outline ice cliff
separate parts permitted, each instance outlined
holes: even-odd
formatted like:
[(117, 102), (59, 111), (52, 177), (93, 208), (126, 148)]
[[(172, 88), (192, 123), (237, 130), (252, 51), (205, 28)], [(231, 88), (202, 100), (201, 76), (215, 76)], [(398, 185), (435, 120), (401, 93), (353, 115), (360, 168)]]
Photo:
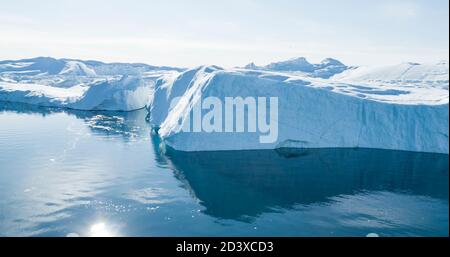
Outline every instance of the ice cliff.
[[(15, 61), (0, 61), (0, 101), (17, 102), (47, 106), (87, 110), (110, 110), (129, 111), (146, 107), (149, 112), (148, 120), (157, 130), (167, 147), (183, 151), (202, 151), (299, 148), (346, 147), (373, 148), (442, 153), (449, 153), (448, 129), (449, 119), (448, 112), (449, 94), (448, 61), (431, 64), (405, 63), (394, 65), (374, 67), (349, 67), (334, 59), (328, 58), (317, 64), (311, 64), (304, 57), (258, 66), (252, 63), (243, 68), (224, 69), (216, 66), (203, 66), (186, 70), (176, 68), (151, 66), (143, 64), (107, 63), (66, 59), (35, 58)], [(244, 131), (230, 133), (225, 130), (226, 114), (221, 113), (224, 123), (212, 131), (189, 132), (180, 129), (192, 124), (198, 106), (209, 96), (226, 103), (226, 98), (257, 99), (277, 98), (277, 117), (271, 117), (271, 104), (256, 111), (266, 114), (266, 122), (276, 125), (276, 140), (262, 143), (260, 139), (271, 131), (250, 130), (247, 123)], [(243, 117), (254, 117), (247, 107)], [(208, 114), (212, 108), (199, 109), (201, 114)], [(257, 130), (264, 124), (257, 123)], [(203, 124), (204, 120), (195, 120)]]
[[(214, 67), (201, 67), (187, 71), (160, 84), (155, 91), (161, 101), (152, 101), (149, 107), (151, 119), (159, 129), (159, 133), (168, 147), (183, 151), (203, 151), (256, 149), (299, 148), (350, 147), (390, 149), (425, 152), (448, 153), (448, 64), (441, 63), (434, 65), (403, 64), (382, 68), (357, 68), (327, 80), (289, 73), (248, 69), (235, 69), (225, 70)], [(226, 97), (278, 97), (278, 116), (275, 121), (278, 125), (278, 139), (271, 143), (260, 143), (260, 133), (244, 131), (235, 133), (213, 132), (191, 132), (179, 131), (182, 127), (192, 120), (195, 106), (210, 96), (218, 98), (224, 102)], [(171, 108), (167, 102), (174, 97), (182, 95)], [(244, 116), (249, 116), (248, 109)]]

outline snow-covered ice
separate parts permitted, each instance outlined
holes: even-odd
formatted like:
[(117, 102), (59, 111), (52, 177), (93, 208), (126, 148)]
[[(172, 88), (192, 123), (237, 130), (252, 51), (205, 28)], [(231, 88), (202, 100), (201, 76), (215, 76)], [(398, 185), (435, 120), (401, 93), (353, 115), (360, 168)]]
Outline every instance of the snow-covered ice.
[(66, 59), (57, 59), (45, 57), (14, 61), (0, 61), (0, 101), (18, 102), (53, 107), (60, 107), (84, 110), (106, 110), (129, 111), (144, 108), (153, 94), (154, 84), (157, 78), (166, 74), (181, 70), (177, 68), (159, 67), (142, 64), (116, 63), (104, 63), (96, 61), (85, 61)]
[(302, 73), (309, 76), (313, 77), (322, 78), (329, 78), (334, 75), (341, 73), (344, 71), (352, 68), (345, 65), (339, 61), (335, 59), (331, 58), (327, 58), (323, 60), (317, 64), (312, 64), (307, 61), (305, 57), (300, 57), (284, 61), (276, 62), (263, 66), (258, 66), (253, 63), (248, 64), (244, 67), (245, 69), (258, 70), (276, 71), (296, 73)]
[(65, 66), (59, 73), (61, 75), (66, 75), (85, 76), (96, 76), (96, 72), (91, 68), (87, 67), (84, 63), (77, 61), (68, 61)]
[[(448, 64), (441, 63), (434, 65), (425, 65), (411, 64), (414, 68), (406, 67), (410, 74), (405, 73), (404, 64), (384, 68), (392, 74), (379, 73), (384, 69), (378, 69), (361, 71), (355, 68), (329, 79), (316, 78), (308, 75), (288, 72), (248, 69), (233, 69), (225, 70), (214, 67), (203, 67), (187, 71), (169, 82), (162, 83), (163, 87), (158, 87), (154, 90), (160, 93), (165, 103), (153, 101), (149, 111), (169, 106), (166, 101), (171, 99), (171, 89), (176, 87), (177, 97), (180, 89), (186, 90), (175, 106), (166, 112), (150, 113), (151, 117), (158, 117), (153, 121), (161, 121), (159, 133), (167, 146), (176, 150), (187, 151), (241, 150), (258, 149), (344, 147), (376, 148), (426, 152), (448, 153)], [(215, 132), (184, 132), (179, 129), (192, 118), (194, 106), (204, 99), (213, 96), (225, 101), (224, 97), (278, 97), (278, 140), (273, 143), (264, 144), (259, 142), (259, 134), (254, 132), (231, 133)], [(365, 74), (363, 78), (353, 74)], [(181, 85), (173, 82), (186, 81)], [(188, 77), (193, 80), (182, 79)], [(166, 117), (160, 116), (167, 113)]]
[(408, 62), (395, 65), (391, 65), (371, 67), (361, 67), (354, 69), (349, 69), (339, 74), (337, 74), (332, 78), (336, 79), (340, 79), (348, 81), (361, 82), (386, 83), (391, 84), (399, 84), (408, 86), (412, 86), (416, 84), (424, 86), (424, 85), (442, 87), (448, 89), (449, 77), (449, 65), (448, 61), (441, 61), (435, 64), (421, 64)]
[[(5, 101), (88, 110), (117, 110), (128, 111), (148, 107), (150, 124), (158, 128), (158, 132), (166, 145), (176, 150), (187, 151), (238, 150), (292, 148), (351, 147), (390, 149), (425, 152), (448, 153), (448, 110), (449, 94), (448, 61), (431, 64), (403, 63), (396, 65), (373, 67), (349, 67), (334, 59), (328, 58), (317, 64), (311, 64), (303, 57), (261, 66), (252, 63), (242, 68), (225, 69), (215, 66), (203, 66), (186, 70), (175, 68), (123, 63), (107, 64), (101, 62), (46, 58), (35, 58), (23, 60), (0, 62), (0, 100)], [(278, 116), (275, 121), (278, 127), (277, 141), (270, 143), (260, 143), (258, 132), (223, 133), (219, 132), (183, 132), (178, 129), (188, 122), (195, 106), (207, 97), (215, 97), (224, 101), (225, 97), (278, 97)]]
[(86, 84), (80, 84), (66, 88), (40, 84), (20, 83), (0, 82), (0, 100), (4, 101), (25, 103), (53, 107), (60, 107), (83, 110), (102, 110), (129, 111), (144, 108), (152, 92), (152, 82), (143, 79), (139, 77), (124, 76), (123, 78), (117, 79), (107, 79)]

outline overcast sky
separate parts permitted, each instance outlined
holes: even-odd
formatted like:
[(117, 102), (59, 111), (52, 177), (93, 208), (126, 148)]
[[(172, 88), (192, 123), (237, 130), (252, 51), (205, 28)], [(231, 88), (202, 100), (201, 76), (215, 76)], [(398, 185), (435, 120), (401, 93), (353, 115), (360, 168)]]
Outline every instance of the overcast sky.
[(369, 65), (398, 63), (404, 61), (427, 62), (432, 63), (449, 57), (449, 11), (448, 0), (328, 0), (314, 1), (286, 0), (194, 1), (147, 1), (143, 0), (101, 1), (90, 1), (86, 0), (66, 1), (45, 0), (35, 1), (16, 0), (2, 2), (0, 10), (0, 59), (13, 59), (43, 56), (130, 62), (143, 62), (156, 65), (182, 66), (186, 67), (204, 64), (215, 64), (227, 67), (243, 65), (252, 61), (259, 65), (294, 57), (304, 56), (314, 63), (326, 57), (334, 57), (350, 65)]

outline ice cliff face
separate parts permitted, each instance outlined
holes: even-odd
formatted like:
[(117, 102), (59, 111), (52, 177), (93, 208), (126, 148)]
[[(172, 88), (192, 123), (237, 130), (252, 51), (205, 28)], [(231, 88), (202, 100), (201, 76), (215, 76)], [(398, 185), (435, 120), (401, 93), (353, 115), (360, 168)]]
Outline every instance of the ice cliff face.
[(152, 86), (151, 82), (147, 82), (139, 77), (125, 76), (118, 80), (98, 82), (88, 88), (80, 98), (73, 102), (68, 104), (67, 107), (75, 109), (90, 110), (111, 110), (124, 111), (140, 109), (147, 103), (152, 92)]
[(159, 127), (164, 121), (173, 107), (178, 102), (177, 99), (181, 97), (193, 86), (199, 81), (200, 81), (207, 75), (222, 69), (216, 66), (203, 66), (201, 67), (193, 68), (179, 74), (173, 73), (171, 75), (162, 77), (156, 81), (155, 90), (154, 94), (151, 96), (147, 105), (149, 113), (151, 114), (149, 120), (150, 124), (155, 127)]
[[(317, 80), (307, 76), (297, 76), (280, 72), (259, 71), (243, 69), (225, 70), (203, 67), (181, 74), (171, 82), (164, 84), (163, 89), (155, 89), (163, 94), (160, 98), (171, 99), (171, 86), (176, 86), (176, 96), (180, 95), (178, 89), (185, 90), (180, 99), (166, 112), (150, 112), (150, 116), (155, 116), (155, 125), (160, 126), (159, 133), (167, 146), (176, 150), (187, 151), (202, 151), (256, 149), (298, 148), (351, 147), (390, 149), (426, 152), (448, 153), (448, 88), (440, 82), (441, 87), (433, 87), (426, 83), (407, 84), (389, 84), (379, 83), (369, 80), (361, 80), (357, 83), (351, 77), (347, 78), (343, 76), (335, 80)], [(218, 98), (224, 102), (226, 97), (278, 97), (278, 139), (272, 143), (260, 143), (260, 133), (251, 132), (229, 133), (217, 132), (188, 132), (180, 131), (181, 127), (192, 120), (195, 106), (210, 96)], [(153, 102), (150, 110), (169, 106)], [(428, 81), (431, 75), (423, 76)], [(186, 83), (179, 83), (186, 78)]]

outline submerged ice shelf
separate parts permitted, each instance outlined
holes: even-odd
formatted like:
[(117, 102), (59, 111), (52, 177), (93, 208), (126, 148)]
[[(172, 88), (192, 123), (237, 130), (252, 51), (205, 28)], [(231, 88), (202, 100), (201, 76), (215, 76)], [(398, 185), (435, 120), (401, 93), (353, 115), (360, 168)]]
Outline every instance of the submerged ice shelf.
[[(427, 65), (411, 63), (379, 67), (348, 67), (336, 60), (328, 58), (319, 64), (310, 64), (303, 57), (264, 66), (248, 65), (243, 68), (224, 69), (216, 66), (204, 66), (186, 70), (131, 64), (105, 64), (92, 61), (62, 60), (52, 61), (52, 65), (37, 64), (29, 60), (0, 62), (0, 100), (87, 110), (118, 110), (127, 111), (148, 107), (150, 124), (155, 126), (166, 145), (176, 150), (187, 151), (241, 150), (260, 149), (344, 147), (377, 148), (424, 152), (448, 153), (448, 105), (449, 99), (448, 61)], [(259, 133), (245, 131), (237, 133), (205, 132), (184, 132), (179, 129), (189, 121), (196, 105), (208, 97), (214, 97), (223, 101), (228, 97), (276, 97), (278, 101), (278, 115), (274, 121), (277, 125), (277, 137), (275, 141), (261, 144)]]

